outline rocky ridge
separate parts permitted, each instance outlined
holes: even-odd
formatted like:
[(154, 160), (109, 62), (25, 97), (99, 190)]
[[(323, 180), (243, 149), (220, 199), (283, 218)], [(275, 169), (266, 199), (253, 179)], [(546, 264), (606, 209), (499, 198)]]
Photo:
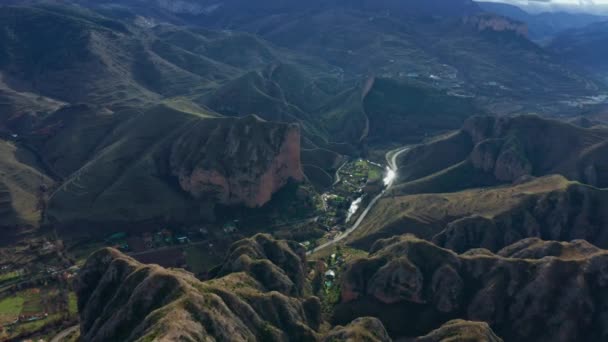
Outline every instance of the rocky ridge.
[[(103, 249), (92, 255), (82, 269), (77, 287), (78, 303), (81, 320), (81, 337), (88, 341), (194, 340), (267, 341), (306, 341), (315, 340), (320, 322), (320, 303), (317, 297), (290, 296), (266, 287), (268, 275), (255, 272), (235, 272), (204, 282), (199, 281), (191, 274), (182, 270), (168, 270), (155, 265), (143, 265), (113, 249)], [(260, 247), (254, 241), (275, 252), (293, 255), (294, 251), (286, 245), (267, 236), (259, 235), (232, 248), (242, 250), (244, 244), (252, 243), (250, 252)], [(269, 272), (282, 272), (279, 266), (266, 259), (272, 266)], [(300, 272), (305, 269), (300, 258)], [(285, 280), (279, 274), (274, 279)]]
[[(501, 254), (518, 256), (527, 248), (537, 259), (525, 259), (499, 256), (488, 251), (476, 250), (459, 255), (412, 236), (403, 236), (379, 241), (371, 248), (369, 257), (352, 262), (342, 278), (342, 302), (335, 311), (336, 322), (347, 321), (352, 317), (373, 315), (380, 318), (392, 336), (410, 336), (424, 330), (430, 331), (434, 327), (456, 317), (488, 323), (496, 333), (507, 341), (590, 341), (606, 339), (606, 332), (602, 327), (608, 298), (602, 294), (608, 285), (606, 271), (608, 252), (587, 246), (575, 257), (554, 252), (549, 248), (530, 248), (525, 245), (552, 245), (552, 242), (542, 243), (537, 240), (521, 241), (519, 246), (508, 247)], [(582, 250), (579, 242), (562, 244), (566, 250)], [(515, 253), (508, 251), (521, 250)]]
[[(169, 218), (178, 222), (213, 217), (213, 210), (218, 204), (258, 207), (267, 203), (275, 193), (290, 181), (298, 182), (303, 180), (300, 162), (298, 127), (290, 124), (263, 121), (255, 116), (240, 118), (203, 117), (164, 106), (158, 106), (145, 111), (125, 114), (116, 113), (111, 124), (103, 124), (106, 114), (88, 118), (98, 122), (99, 131), (88, 134), (107, 133), (105, 126), (109, 127), (110, 132), (92, 144), (90, 154), (84, 165), (73, 171), (49, 200), (49, 218), (63, 225), (79, 222), (141, 222), (145, 220)], [(67, 143), (62, 133), (74, 129), (67, 126), (47, 139), (46, 144), (61, 146)], [(71, 136), (80, 137), (78, 131)]]
[[(301, 247), (293, 242), (276, 240), (268, 235), (260, 234), (233, 244), (225, 260), (210, 280), (201, 281), (182, 269), (165, 269), (159, 266), (142, 264), (111, 248), (102, 249), (91, 255), (83, 267), (76, 285), (80, 318), (81, 339), (88, 341), (118, 340), (123, 341), (169, 341), (182, 340), (197, 341), (218, 340), (241, 341), (308, 341), (331, 342), (339, 341), (392, 342), (391, 338), (379, 319), (372, 317), (359, 317), (345, 325), (332, 327), (322, 320), (319, 298), (306, 295), (310, 290), (306, 275), (306, 257)], [(449, 321), (427, 335), (414, 339), (419, 342), (450, 341), (459, 337), (474, 341), (501, 341), (484, 322)]]
[[(267, 123), (254, 115), (236, 121), (234, 125), (217, 125), (213, 127), (202, 121), (192, 127), (171, 145), (170, 165), (173, 175), (177, 176), (182, 189), (196, 198), (206, 197), (212, 192), (219, 202), (226, 205), (237, 204), (244, 204), (249, 207), (260, 207), (269, 201), (274, 193), (284, 186), (288, 180), (301, 181), (303, 177), (300, 162), (300, 132), (298, 126)], [(200, 141), (199, 136), (207, 137), (206, 142)]]

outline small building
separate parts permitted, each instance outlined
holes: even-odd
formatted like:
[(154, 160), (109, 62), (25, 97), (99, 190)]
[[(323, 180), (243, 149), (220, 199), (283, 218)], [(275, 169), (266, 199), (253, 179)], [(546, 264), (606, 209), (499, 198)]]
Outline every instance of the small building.
[(330, 270), (326, 271), (324, 276), (326, 281), (334, 281), (336, 277), (336, 274), (334, 270)]
[(229, 222), (224, 225), (223, 230), (226, 233), (234, 233), (237, 231), (237, 227), (235, 223), (233, 222)]

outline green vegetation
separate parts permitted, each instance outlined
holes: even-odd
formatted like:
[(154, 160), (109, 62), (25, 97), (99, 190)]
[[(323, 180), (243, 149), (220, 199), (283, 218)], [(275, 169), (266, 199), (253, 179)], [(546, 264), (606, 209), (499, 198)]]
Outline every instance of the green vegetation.
[(43, 313), (44, 311), (41, 300), (41, 290), (36, 288), (37, 289), (32, 289), (24, 291), (24, 301), (22, 310), (21, 314), (26, 315), (35, 315)]
[(9, 282), (17, 279), (21, 277), (21, 271), (12, 271), (0, 275), (0, 284)]
[(16, 330), (17, 334), (34, 332), (42, 329), (46, 326), (53, 323), (60, 321), (62, 318), (61, 314), (52, 314), (42, 319), (30, 322), (23, 323), (18, 326)]
[(69, 292), (68, 297), (68, 309), (69, 313), (73, 315), (77, 315), (78, 313), (78, 308), (77, 297), (75, 293), (76, 292)]
[(382, 143), (389, 141), (410, 142), (414, 141), (418, 142), (429, 136), (458, 127), (466, 118), (472, 115), (482, 113), (480, 109), (476, 107), (472, 99), (446, 95), (443, 91), (432, 88), (426, 88), (419, 85), (388, 79), (378, 79), (365, 101), (365, 107), (370, 117), (370, 139), (375, 142)]
[(190, 271), (196, 274), (201, 274), (207, 272), (221, 261), (222, 255), (218, 255), (205, 245), (198, 245), (196, 246), (191, 246), (185, 249), (185, 253), (186, 263)]
[(328, 287), (326, 286), (324, 290), (324, 294), (321, 301), (322, 307), (322, 311), (325, 317), (330, 317), (333, 312), (334, 307), (340, 302), (340, 298), (341, 290), (339, 279), (336, 279), (335, 283)]
[(373, 165), (369, 168), (368, 175), (368, 181), (371, 182), (375, 182), (381, 180), (383, 177), (383, 170), (380, 168), (374, 165)]
[(0, 318), (8, 316), (12, 317), (17, 316), (21, 313), (23, 306), (25, 300), (23, 296), (19, 295), (16, 295), (0, 300)]

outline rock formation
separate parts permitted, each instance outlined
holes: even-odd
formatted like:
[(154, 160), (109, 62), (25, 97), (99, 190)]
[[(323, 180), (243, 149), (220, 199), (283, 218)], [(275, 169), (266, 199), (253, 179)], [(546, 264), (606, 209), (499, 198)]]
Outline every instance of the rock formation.
[(355, 342), (390, 342), (392, 341), (381, 322), (377, 318), (369, 317), (362, 317), (354, 320), (346, 326), (338, 326), (332, 329), (321, 341), (324, 342), (342, 341)]
[(485, 13), (467, 17), (464, 20), (465, 24), (468, 24), (476, 28), (477, 30), (482, 31), (489, 30), (497, 32), (512, 32), (519, 36), (526, 38), (528, 37), (528, 26), (524, 23), (515, 21), (508, 18), (490, 13)]
[(474, 117), (466, 121), (462, 129), (471, 139), (475, 146), (469, 155), (474, 167), (493, 174), (500, 181), (515, 181), (525, 175), (539, 176), (554, 173), (559, 173), (569, 178), (581, 181), (596, 186), (604, 186), (608, 181), (603, 173), (606, 163), (605, 157), (608, 135), (603, 129), (586, 129), (554, 120), (545, 119), (534, 116), (519, 116), (510, 118), (482, 117)]
[[(453, 192), (468, 187), (518, 182), (522, 177), (531, 176), (537, 177), (552, 174), (560, 174), (571, 180), (575, 180), (599, 187), (606, 187), (608, 183), (608, 161), (606, 157), (608, 150), (608, 131), (598, 128), (584, 128), (559, 121), (532, 115), (523, 115), (512, 117), (477, 116), (467, 119), (459, 132), (418, 146), (400, 157), (400, 169), (406, 170), (398, 180), (401, 184), (395, 191), (399, 193), (428, 192), (438, 192), (437, 183), (451, 181)], [(467, 178), (462, 176), (466, 170)], [(420, 184), (425, 179), (426, 183)]]
[[(280, 258), (277, 265), (265, 258), (271, 266), (265, 269), (266, 273), (248, 272), (235, 272), (204, 282), (199, 281), (191, 274), (181, 270), (168, 270), (155, 265), (143, 265), (113, 249), (103, 249), (91, 255), (80, 273), (77, 289), (81, 336), (87, 341), (185, 340), (200, 341), (213, 340), (236, 341), (313, 341), (317, 339), (320, 320), (320, 301), (315, 297), (289, 296), (266, 287), (267, 279), (281, 279), (282, 275), (268, 275), (273, 272), (282, 272)], [(240, 250), (256, 250), (263, 244), (268, 251), (291, 257), (297, 255), (286, 243), (273, 240), (267, 236), (257, 236), (234, 245), (231, 255)], [(299, 268), (290, 271), (303, 272), (304, 260), (299, 258)], [(229, 257), (223, 270), (235, 266)]]
[(416, 338), (414, 342), (448, 342), (452, 341), (483, 342), (502, 342), (503, 340), (494, 333), (487, 323), (483, 322), (474, 322), (457, 319), (446, 323), (437, 329), (424, 336)]
[(296, 125), (278, 125), (265, 122), (253, 115), (237, 121), (232, 125), (216, 125), (211, 127), (204, 122), (194, 125), (173, 144), (170, 157), (170, 166), (174, 175), (178, 177), (182, 189), (197, 198), (213, 196), (221, 204), (244, 204), (250, 207), (259, 207), (269, 201), (274, 193), (286, 184), (288, 180), (302, 181), (303, 176), (300, 166), (300, 132)]
[(533, 179), (516, 185), (464, 190), (460, 192), (387, 197), (380, 200), (357, 231), (348, 237), (352, 244), (358, 247), (368, 249), (377, 239), (390, 237), (394, 235), (410, 233), (431, 241), (440, 246), (462, 253), (470, 249), (483, 248), (495, 252), (522, 239), (533, 237), (545, 240), (566, 241), (584, 239), (601, 248), (608, 248), (608, 236), (604, 233), (608, 227), (608, 217), (605, 209), (608, 205), (608, 191), (568, 180), (560, 176), (547, 176)]
[[(368, 259), (360, 259), (351, 263), (342, 278), (342, 302), (335, 312), (335, 322), (349, 321), (352, 317), (373, 315), (380, 318), (392, 336), (413, 336), (426, 333), (435, 327), (456, 317), (488, 323), (496, 333), (507, 341), (589, 341), (606, 340), (608, 334), (604, 328), (608, 299), (604, 294), (608, 286), (608, 252), (577, 242), (562, 245), (561, 252), (554, 252), (550, 246), (555, 243), (535, 240), (525, 241), (502, 250), (504, 255), (532, 256), (537, 259), (525, 259), (505, 257), (487, 252), (460, 255), (411, 236), (403, 236), (379, 241), (373, 246)], [(497, 336), (488, 332), (488, 341), (498, 340)]]
[(603, 248), (608, 248), (608, 241), (603, 233), (608, 223), (605, 219), (604, 209), (608, 204), (608, 195), (605, 191), (574, 183), (561, 190), (557, 189), (543, 193), (532, 195), (521, 194), (521, 203), (505, 211), (498, 209), (501, 205), (497, 203), (497, 215), (486, 215), (479, 213), (457, 219), (448, 223), (442, 231), (433, 237), (433, 242), (440, 246), (462, 253), (469, 249), (478, 248), (486, 248), (495, 252), (508, 245), (529, 237), (537, 237), (545, 240), (568, 241), (576, 239), (584, 239)]
[(227, 258), (219, 270), (219, 275), (226, 275), (238, 272), (244, 272), (259, 280), (266, 288), (280, 292), (286, 295), (296, 296), (302, 295), (305, 285), (303, 259), (305, 259), (305, 251), (302, 246), (294, 242), (274, 240), (267, 235), (260, 234), (251, 238), (238, 241), (230, 247)]
[[(68, 177), (50, 199), (49, 218), (61, 225), (69, 225), (75, 222), (99, 223), (111, 221), (117, 223), (126, 222), (130, 225), (145, 221), (166, 221), (185, 222), (212, 218), (216, 205), (258, 207), (267, 203), (276, 192), (291, 181), (298, 182), (303, 180), (299, 155), (300, 139), (298, 126), (289, 124), (264, 121), (254, 116), (239, 118), (200, 117), (162, 105), (137, 113), (118, 113), (112, 124), (103, 124), (108, 120), (104, 115), (88, 118), (94, 122), (101, 121), (96, 127), (109, 127), (110, 131), (99, 129), (104, 135), (87, 151), (88, 161)], [(46, 143), (56, 146), (68, 145), (67, 136), (73, 127), (66, 126), (66, 131)], [(90, 140), (77, 131), (74, 135), (86, 141)]]

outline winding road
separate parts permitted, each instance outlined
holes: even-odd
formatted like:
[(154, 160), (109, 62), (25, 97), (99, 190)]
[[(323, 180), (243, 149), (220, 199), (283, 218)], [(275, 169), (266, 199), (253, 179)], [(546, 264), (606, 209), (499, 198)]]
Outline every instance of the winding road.
[(50, 342), (61, 342), (65, 341), (68, 336), (73, 333), (77, 332), (80, 327), (79, 325), (75, 325), (64, 330), (51, 339)]
[(410, 145), (398, 149), (387, 152), (385, 156), (388, 164), (387, 171), (388, 174), (385, 180), (386, 187), (382, 192), (372, 199), (368, 205), (358, 218), (354, 224), (348, 229), (334, 239), (323, 244), (307, 252), (307, 256), (331, 246), (345, 239), (359, 227), (368, 214), (378, 201), (393, 185), (394, 181), (397, 177), (397, 169), (398, 171), (397, 159), (400, 155), (411, 149)]

